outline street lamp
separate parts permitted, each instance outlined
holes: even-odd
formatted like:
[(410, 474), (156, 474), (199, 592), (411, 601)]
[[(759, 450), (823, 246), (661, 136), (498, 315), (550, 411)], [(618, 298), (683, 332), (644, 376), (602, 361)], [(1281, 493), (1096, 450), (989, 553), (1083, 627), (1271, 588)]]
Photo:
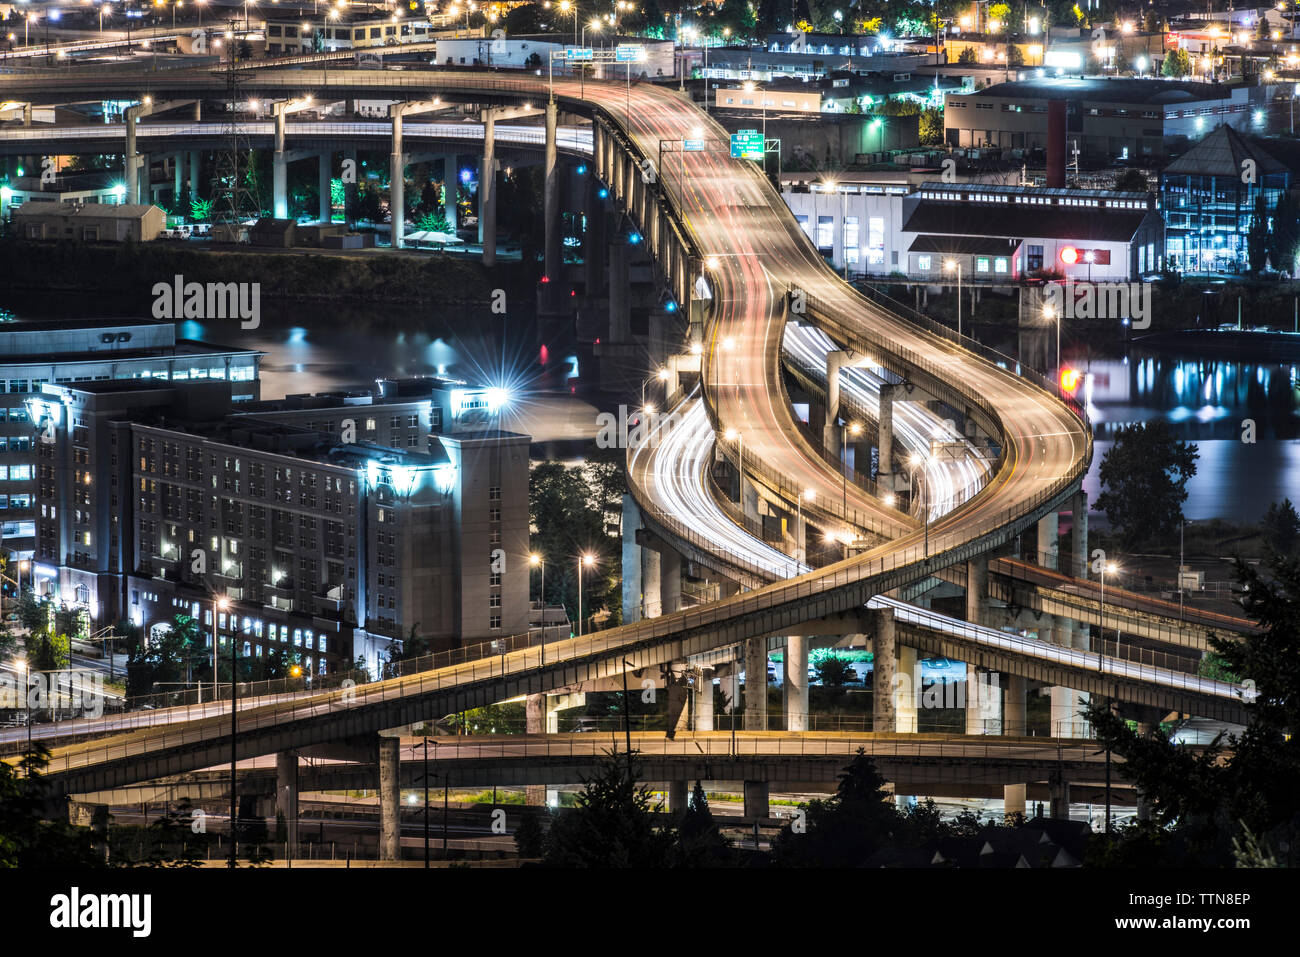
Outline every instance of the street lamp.
[(847, 423), (843, 426), (841, 455), (842, 461), (842, 490), (843, 502), (842, 507), (844, 516), (847, 522), (847, 487), (848, 459), (847, 455), (848, 435), (859, 435), (863, 429), (859, 422)]
[[(230, 599), (225, 596), (214, 596), (212, 602), (212, 651), (211, 660), (213, 676), (213, 702), (219, 700), (218, 681), (218, 639), (219, 635), (218, 620), (218, 612), (225, 614), (230, 606)], [(201, 696), (201, 681), (199, 687), (199, 703), (202, 703)]]
[(538, 553), (533, 553), (529, 555), (529, 562), (530, 566), (540, 566), (539, 597), (540, 602), (543, 609), (543, 635), (545, 630), (544, 610), (545, 606), (544, 599), (544, 588), (545, 556)]
[(955, 270), (957, 278), (957, 329), (958, 337), (960, 340), (962, 333), (962, 266), (960, 261), (955, 259), (950, 259), (944, 261), (943, 268), (946, 273)]
[[(237, 756), (236, 747), (237, 725), (237, 650), (236, 635), (232, 632), (231, 639), (231, 723), (230, 758), (230, 831), (231, 845), (229, 867), (233, 870), (237, 865)], [(216, 640), (215, 618), (214, 620), (214, 649)], [(224, 603), (228, 608), (229, 603), (227, 599)]]
[[(1100, 571), (1099, 625), (1099, 630), (1101, 641), (1100, 653), (1104, 654), (1104, 624), (1105, 580), (1107, 574), (1112, 574), (1119, 569), (1114, 562), (1104, 562)], [(1119, 630), (1117, 626), (1117, 640), (1116, 657), (1119, 657)]]
[(589, 553), (585, 553), (579, 557), (578, 564), (578, 633), (580, 637), (583, 633), (583, 574), (584, 568), (594, 565), (595, 561), (595, 557)]

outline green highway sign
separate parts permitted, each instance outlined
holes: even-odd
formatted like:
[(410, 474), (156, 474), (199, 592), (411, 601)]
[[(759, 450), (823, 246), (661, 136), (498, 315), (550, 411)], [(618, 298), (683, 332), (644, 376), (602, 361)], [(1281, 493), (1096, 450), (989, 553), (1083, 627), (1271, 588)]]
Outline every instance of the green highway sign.
[(762, 160), (764, 156), (764, 136), (757, 130), (742, 130), (730, 135), (731, 157), (754, 160)]

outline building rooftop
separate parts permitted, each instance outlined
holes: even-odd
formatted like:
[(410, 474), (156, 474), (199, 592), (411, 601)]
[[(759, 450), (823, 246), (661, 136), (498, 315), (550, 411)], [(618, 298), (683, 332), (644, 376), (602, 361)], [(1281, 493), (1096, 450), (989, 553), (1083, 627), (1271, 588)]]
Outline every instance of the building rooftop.
[(1028, 205), (1004, 205), (922, 200), (904, 225), (904, 231), (917, 233), (1019, 238), (1027, 236), (1082, 241), (1130, 241), (1148, 213), (1148, 209), (1122, 210), (1096, 206), (1081, 206), (1060, 210)]
[[(259, 356), (265, 354), (255, 349), (232, 347), (195, 340), (179, 339), (171, 346), (151, 348), (133, 348), (103, 349), (90, 351), (51, 353), (44, 354), (0, 355), (0, 367), (9, 367), (34, 365), (39, 366), (85, 362), (97, 362), (137, 360), (156, 358), (187, 357), (191, 358), (214, 355), (252, 355)], [(1, 334), (8, 327), (0, 327)], [(77, 383), (78, 387), (91, 383)]]
[(71, 217), (125, 219), (137, 219), (143, 217), (152, 209), (157, 209), (161, 213), (161, 209), (151, 205), (137, 204), (25, 203), (13, 209), (14, 217)]
[(976, 97), (1004, 99), (1008, 98), (1083, 99), (1094, 102), (1164, 104), (1223, 99), (1231, 97), (1233, 88), (1221, 84), (1158, 79), (1045, 77), (1026, 80), (1003, 82), (967, 95)]
[(1253, 142), (1225, 124), (1217, 127), (1164, 169), (1161, 175), (1209, 175), (1232, 178), (1241, 177), (1244, 161), (1254, 161), (1257, 174), (1288, 172), (1288, 168)]

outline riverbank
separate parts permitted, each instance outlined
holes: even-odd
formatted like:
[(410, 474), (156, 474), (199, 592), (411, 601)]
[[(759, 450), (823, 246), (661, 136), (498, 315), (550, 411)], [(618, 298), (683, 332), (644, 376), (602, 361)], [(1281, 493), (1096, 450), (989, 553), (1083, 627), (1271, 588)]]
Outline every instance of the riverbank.
[(153, 302), (153, 286), (181, 274), (187, 282), (259, 283), (262, 300), (337, 302), (360, 304), (486, 304), (495, 289), (503, 289), (510, 298), (534, 295), (537, 264), (517, 261), (485, 267), (476, 259), (439, 253), (371, 250), (365, 251), (199, 247), (179, 243), (129, 243), (117, 245), (27, 241), (0, 239), (0, 284), (15, 290), (99, 292), (127, 296), (144, 307)]

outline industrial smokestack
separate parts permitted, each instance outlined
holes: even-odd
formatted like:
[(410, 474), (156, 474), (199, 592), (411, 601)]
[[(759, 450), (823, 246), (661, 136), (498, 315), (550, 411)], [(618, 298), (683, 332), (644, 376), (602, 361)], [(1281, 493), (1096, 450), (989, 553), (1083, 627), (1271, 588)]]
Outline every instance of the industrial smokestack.
[(1046, 185), (1050, 188), (1063, 188), (1065, 184), (1066, 162), (1066, 125), (1067, 105), (1064, 99), (1051, 99), (1048, 104), (1047, 129), (1047, 158)]

